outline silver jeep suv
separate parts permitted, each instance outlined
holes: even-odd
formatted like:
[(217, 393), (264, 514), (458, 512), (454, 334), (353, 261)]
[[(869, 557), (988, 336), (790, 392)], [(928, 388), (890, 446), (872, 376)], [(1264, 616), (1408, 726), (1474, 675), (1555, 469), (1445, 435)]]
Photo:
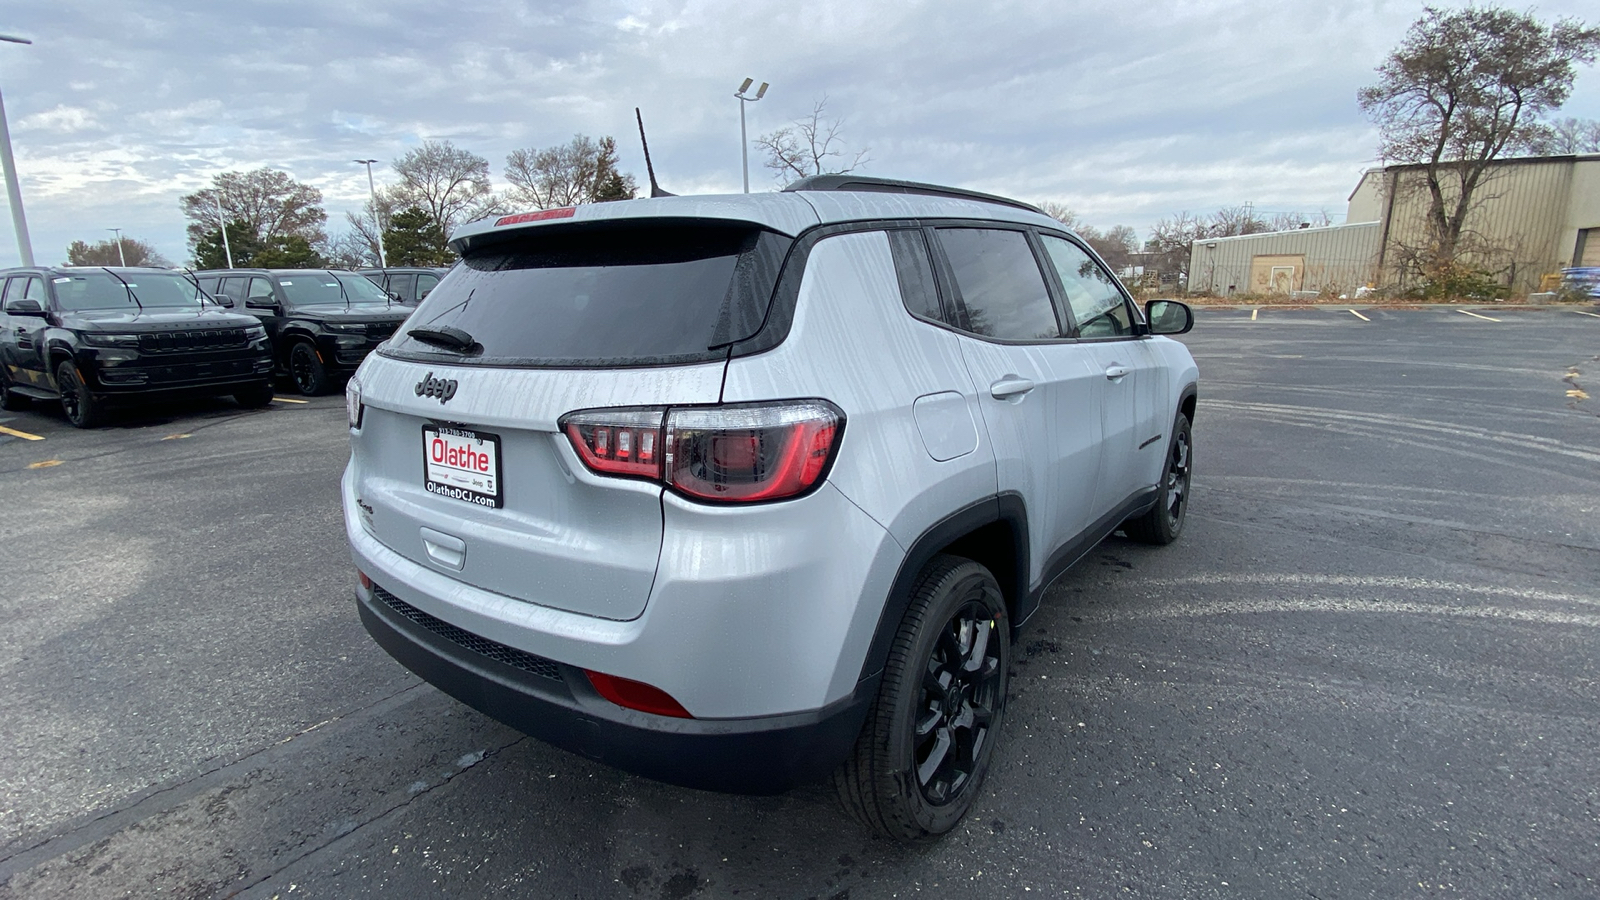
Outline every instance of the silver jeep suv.
[(773, 194), (642, 199), (506, 216), (464, 227), (451, 240), (463, 259), (348, 384), (352, 456), (341, 489), (364, 626), (399, 662), (463, 702), (545, 741), (651, 778), (706, 789), (769, 793), (830, 774), (846, 808), (874, 831), (907, 840), (950, 830), (973, 802), (1001, 734), (1012, 642), (1053, 579), (1114, 530), (1159, 545), (1177, 538), (1187, 509), (1197, 369), (1185, 346), (1162, 336), (1191, 328), (1189, 308), (1169, 300), (1138, 309), (1096, 255), (1054, 220), (1019, 202), (927, 184), (822, 175)]

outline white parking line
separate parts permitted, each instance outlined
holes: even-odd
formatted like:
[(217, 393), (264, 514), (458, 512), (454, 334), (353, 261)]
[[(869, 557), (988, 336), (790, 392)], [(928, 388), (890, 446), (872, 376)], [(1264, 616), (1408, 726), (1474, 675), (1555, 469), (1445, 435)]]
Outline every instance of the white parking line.
[(1457, 309), (1456, 312), (1466, 315), (1494, 322), (1498, 322), (1502, 320), (1466, 310)]
[(1580, 310), (1572, 310), (1572, 312), (1582, 315), (1600, 318), (1600, 314), (1587, 312)]
[(1353, 309), (1347, 310), (1352, 314), (1363, 321), (1371, 322), (1372, 321), (1361, 313)]
[(1258, 313), (1259, 311), (1259, 307), (1252, 310), (1251, 320), (1256, 322)]

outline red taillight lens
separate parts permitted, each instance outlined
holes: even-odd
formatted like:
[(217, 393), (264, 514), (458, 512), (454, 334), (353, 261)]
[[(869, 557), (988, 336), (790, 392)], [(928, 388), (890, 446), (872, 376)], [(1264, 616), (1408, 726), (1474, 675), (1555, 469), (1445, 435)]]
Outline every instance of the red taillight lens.
[(677, 701), (664, 691), (649, 684), (606, 674), (585, 670), (588, 679), (602, 697), (620, 706), (658, 715), (685, 718), (693, 718)]
[(821, 481), (838, 445), (844, 422), (843, 412), (822, 399), (707, 407), (593, 410), (573, 412), (558, 422), (587, 468), (598, 473), (646, 478), (661, 481), (683, 495), (702, 500), (724, 502), (755, 502), (802, 495)]
[(358, 581), (363, 589), (371, 591), (373, 584), (369, 576), (365, 573), (358, 569)]
[(786, 498), (806, 492), (819, 482), (836, 448), (843, 421), (842, 412), (827, 402), (812, 400), (770, 404), (674, 409), (668, 415), (666, 433), (667, 448), (666, 481), (675, 490), (698, 499), (731, 502), (751, 502)]
[(574, 413), (563, 417), (559, 423), (586, 466), (600, 473), (659, 479), (661, 473), (662, 409), (618, 409)]

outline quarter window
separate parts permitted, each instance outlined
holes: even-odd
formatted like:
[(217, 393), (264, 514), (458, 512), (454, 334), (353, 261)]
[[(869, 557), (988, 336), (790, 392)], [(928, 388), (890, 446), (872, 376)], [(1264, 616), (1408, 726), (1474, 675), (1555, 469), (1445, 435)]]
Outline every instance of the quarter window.
[(978, 335), (1004, 340), (1034, 340), (1059, 338), (1061, 330), (1043, 277), (1024, 232), (998, 229), (942, 228), (937, 233), (966, 313), (965, 330)]
[(1082, 249), (1069, 241), (1044, 234), (1041, 240), (1061, 282), (1063, 290), (1078, 327), (1078, 337), (1085, 338), (1121, 337), (1134, 334), (1131, 315), (1124, 298), (1113, 278)]
[(903, 302), (908, 311), (919, 317), (942, 322), (947, 320), (942, 310), (925, 238), (920, 230), (894, 230), (888, 234)]

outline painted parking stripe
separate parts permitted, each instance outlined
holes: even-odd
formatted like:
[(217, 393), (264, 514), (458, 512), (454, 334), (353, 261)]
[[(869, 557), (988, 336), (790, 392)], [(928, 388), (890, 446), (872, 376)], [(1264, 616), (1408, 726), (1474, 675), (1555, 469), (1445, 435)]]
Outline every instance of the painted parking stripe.
[(0, 434), (8, 435), (25, 440), (32, 441), (42, 441), (45, 437), (13, 429), (4, 426), (0, 426)]
[(281, 397), (273, 397), (274, 402), (284, 402), (294, 404), (308, 404), (310, 401)]
[(1600, 318), (1600, 314), (1582, 311), (1580, 310), (1574, 310), (1572, 311), (1578, 314), (1593, 317)]
[(1258, 311), (1259, 313), (1259, 308), (1257, 308), (1252, 310), (1251, 320), (1256, 322)]
[(1502, 321), (1500, 319), (1487, 316), (1466, 310), (1459, 309), (1454, 311), (1462, 314), (1489, 321), (1496, 322)]
[(1352, 314), (1363, 321), (1371, 322), (1371, 320), (1367, 317), (1358, 311), (1353, 309), (1347, 310)]

